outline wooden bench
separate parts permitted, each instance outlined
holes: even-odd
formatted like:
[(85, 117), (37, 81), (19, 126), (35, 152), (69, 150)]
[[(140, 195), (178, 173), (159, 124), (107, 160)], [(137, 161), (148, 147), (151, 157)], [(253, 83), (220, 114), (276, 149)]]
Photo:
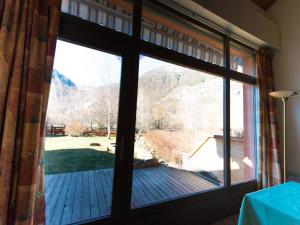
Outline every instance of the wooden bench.
[(46, 126), (46, 135), (65, 135), (65, 125), (52, 125), (50, 126)]

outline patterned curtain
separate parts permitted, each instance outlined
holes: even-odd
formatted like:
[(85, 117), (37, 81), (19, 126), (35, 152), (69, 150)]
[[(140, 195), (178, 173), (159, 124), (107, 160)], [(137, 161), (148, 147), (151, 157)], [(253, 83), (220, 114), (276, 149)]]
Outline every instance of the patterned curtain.
[(44, 224), (45, 214), (45, 207), (43, 179), (43, 141), (45, 116), (49, 90), (59, 21), (60, 5), (60, 0), (2, 0), (0, 11), (0, 92), (0, 225), (21, 224), (35, 225)]
[(275, 116), (274, 99), (268, 95), (269, 93), (274, 90), (274, 83), (272, 67), (272, 61), (273, 55), (272, 50), (262, 49), (257, 52), (258, 81), (259, 93), (260, 97), (259, 122), (259, 127), (260, 131), (259, 135), (258, 168), (258, 177), (259, 179), (258, 184), (259, 188), (263, 188), (272, 186), (281, 183), (281, 173), (280, 164), (278, 156), (278, 137), (276, 120)]

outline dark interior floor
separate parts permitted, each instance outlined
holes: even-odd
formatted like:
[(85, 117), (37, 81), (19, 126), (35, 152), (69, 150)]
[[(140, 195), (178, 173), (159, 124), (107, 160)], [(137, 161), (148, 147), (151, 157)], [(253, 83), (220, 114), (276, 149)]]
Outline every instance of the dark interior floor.
[(237, 225), (238, 223), (238, 215), (237, 215), (230, 217), (221, 221), (219, 221), (215, 223), (211, 224), (212, 225)]

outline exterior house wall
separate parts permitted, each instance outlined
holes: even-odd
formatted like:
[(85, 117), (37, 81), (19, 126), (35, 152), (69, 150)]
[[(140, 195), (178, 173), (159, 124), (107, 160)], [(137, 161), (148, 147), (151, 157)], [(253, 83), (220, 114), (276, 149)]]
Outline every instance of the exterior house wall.
[[(197, 151), (192, 154), (182, 154), (182, 169), (197, 172), (209, 172), (213, 177), (217, 177), (221, 181), (223, 178), (224, 163), (223, 142), (223, 136), (216, 136), (214, 137), (210, 137), (202, 143), (201, 147)], [(252, 170), (251, 166), (247, 160), (243, 146), (243, 139), (233, 138), (231, 141), (231, 158), (232, 180), (234, 182), (238, 182), (248, 180), (252, 178), (253, 176), (251, 172)]]

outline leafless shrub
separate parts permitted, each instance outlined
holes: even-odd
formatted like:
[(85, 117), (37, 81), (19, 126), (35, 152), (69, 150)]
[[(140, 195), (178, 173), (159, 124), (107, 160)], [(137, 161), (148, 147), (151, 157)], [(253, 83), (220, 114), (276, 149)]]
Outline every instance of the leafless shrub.
[(75, 136), (81, 136), (86, 129), (86, 128), (81, 122), (77, 121), (73, 121), (67, 125), (66, 128), (66, 132), (68, 135)]

